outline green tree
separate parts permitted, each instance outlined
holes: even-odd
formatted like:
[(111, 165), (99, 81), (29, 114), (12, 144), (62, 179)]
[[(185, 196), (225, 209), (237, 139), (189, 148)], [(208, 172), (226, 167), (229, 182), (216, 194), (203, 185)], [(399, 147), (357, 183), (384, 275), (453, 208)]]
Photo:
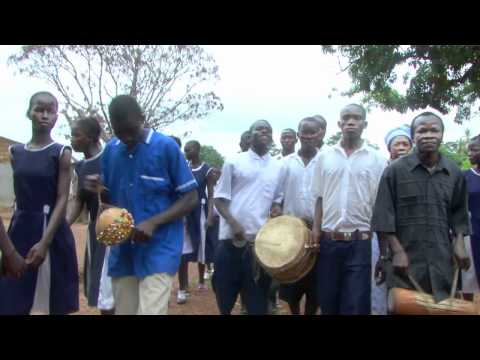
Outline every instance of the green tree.
[(75, 118), (82, 115), (97, 115), (102, 118), (105, 135), (104, 139), (108, 139), (112, 132), (107, 109), (110, 99), (120, 94), (128, 94), (135, 97), (143, 109), (147, 124), (154, 129), (160, 129), (177, 121), (203, 118), (214, 110), (223, 110), (223, 105), (212, 89), (213, 82), (219, 79), (218, 68), (213, 57), (207, 53), (199, 46), (115, 45), (27, 45), (17, 54), (10, 56), (9, 64), (15, 66), (21, 74), (43, 79), (54, 87), (60, 95), (61, 111), (70, 126)]
[(342, 136), (342, 132), (340, 131), (337, 132), (328, 138), (325, 142), (328, 146), (332, 146), (337, 144), (340, 140)]
[(471, 137), (471, 134), (469, 130), (466, 130), (465, 135), (461, 138), (456, 141), (448, 142), (443, 143), (440, 148), (440, 152), (444, 155), (452, 160), (463, 170), (470, 169), (471, 165), (468, 159), (467, 148), (469, 142)]
[(224, 157), (212, 146), (208, 145), (201, 145), (200, 157), (203, 161), (211, 166), (221, 169), (223, 165), (224, 161)]
[[(338, 53), (347, 59), (348, 64), (343, 71), (348, 70), (354, 85), (344, 95), (364, 94), (363, 102), (370, 105), (378, 105), (387, 110), (394, 110), (404, 113), (409, 109), (413, 110), (422, 109), (429, 106), (444, 114), (449, 113), (452, 109), (456, 109), (455, 121), (459, 123), (470, 118), (472, 114), (472, 108), (480, 96), (480, 46), (476, 45), (343, 45), (339, 46), (323, 46), (323, 51), (330, 54)], [(399, 77), (407, 87), (404, 93), (399, 92), (397, 81)]]

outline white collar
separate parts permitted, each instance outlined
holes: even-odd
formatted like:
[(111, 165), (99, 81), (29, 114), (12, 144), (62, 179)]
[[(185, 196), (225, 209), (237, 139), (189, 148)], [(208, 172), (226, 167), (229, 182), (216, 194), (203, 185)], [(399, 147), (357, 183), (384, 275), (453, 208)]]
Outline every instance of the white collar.
[(84, 159), (84, 162), (89, 162), (94, 160), (100, 157), (102, 154), (104, 150), (104, 148), (102, 148), (100, 152), (94, 156), (88, 159)]
[(49, 144), (39, 149), (32, 149), (27, 146), (27, 144), (24, 145), (24, 149), (31, 152), (35, 152), (42, 151), (48, 148), (56, 143), (55, 141), (54, 141)]
[(475, 174), (475, 175), (480, 176), (480, 173), (475, 170), (472, 168), (469, 169)]
[(261, 156), (256, 153), (250, 148), (249, 148), (248, 152), (247, 150), (248, 155), (254, 159), (263, 160), (267, 160), (271, 157), (269, 153), (267, 152), (265, 155)]
[(302, 166), (306, 168), (313, 165), (317, 160), (319, 156), (320, 152), (321, 151), (317, 149), (317, 152), (313, 158), (311, 158), (311, 159), (307, 165), (306, 166), (302, 158), (298, 153), (299, 152), (295, 152), (289, 155), (284, 159), (287, 160), (290, 158), (295, 159), (295, 161), (298, 161)]
[[(352, 154), (363, 151), (370, 152), (374, 151), (374, 149), (372, 147), (368, 145), (365, 139), (362, 139), (362, 143), (361, 147), (355, 150)], [(342, 152), (343, 154), (347, 154), (346, 153), (345, 149), (341, 146), (341, 139), (338, 143), (333, 146), (333, 148), (337, 150)]]
[[(206, 163), (202, 162), (197, 168), (191, 168), (191, 171), (197, 171), (201, 169), (204, 165)], [(191, 162), (189, 162), (189, 166), (191, 166)]]
[[(149, 144), (154, 131), (152, 128), (150, 128), (148, 133), (145, 139), (143, 140), (142, 141), (147, 144)], [(121, 143), (120, 139), (117, 139), (116, 143), (115, 141), (115, 145), (119, 145)]]

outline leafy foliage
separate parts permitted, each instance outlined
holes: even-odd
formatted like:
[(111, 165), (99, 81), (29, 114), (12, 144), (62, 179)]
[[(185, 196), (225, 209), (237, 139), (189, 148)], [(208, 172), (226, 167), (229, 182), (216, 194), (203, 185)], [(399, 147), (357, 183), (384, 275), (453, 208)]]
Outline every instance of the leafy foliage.
[(340, 140), (342, 135), (342, 132), (341, 131), (337, 131), (337, 132), (328, 138), (325, 142), (328, 146), (332, 146), (337, 144)]
[[(413, 110), (422, 109), (429, 106), (446, 115), (452, 108), (456, 108), (455, 122), (461, 123), (472, 116), (472, 109), (480, 94), (480, 46), (474, 45), (411, 45), (407, 46), (395, 45), (342, 45), (340, 46), (323, 46), (323, 52), (333, 54), (340, 54), (348, 59), (348, 64), (343, 71), (347, 70), (353, 81), (353, 86), (345, 95), (364, 94), (363, 102), (369, 105), (378, 105), (387, 110), (394, 110), (404, 113), (409, 109)], [(408, 86), (405, 93), (400, 93), (397, 89), (397, 79), (401, 74), (405, 70), (401, 79), (404, 85)]]
[(444, 155), (452, 160), (463, 170), (470, 169), (471, 165), (468, 158), (467, 149), (468, 144), (470, 140), (470, 132), (467, 130), (464, 136), (456, 141), (443, 143), (440, 148), (440, 152)]
[(17, 54), (10, 56), (8, 64), (16, 66), (21, 74), (41, 78), (52, 84), (61, 96), (62, 112), (70, 125), (76, 116), (87, 115), (97, 115), (103, 119), (103, 125), (107, 138), (111, 135), (112, 131), (108, 116), (108, 103), (112, 97), (121, 94), (128, 94), (135, 97), (144, 111), (147, 125), (155, 129), (160, 129), (177, 121), (202, 118), (215, 109), (223, 110), (223, 106), (218, 96), (210, 89), (211, 82), (219, 79), (218, 68), (213, 58), (199, 46), (113, 45), (27, 45)]
[(223, 165), (224, 161), (224, 157), (212, 146), (208, 145), (202, 145), (200, 153), (200, 157), (203, 161), (211, 166), (221, 169)]

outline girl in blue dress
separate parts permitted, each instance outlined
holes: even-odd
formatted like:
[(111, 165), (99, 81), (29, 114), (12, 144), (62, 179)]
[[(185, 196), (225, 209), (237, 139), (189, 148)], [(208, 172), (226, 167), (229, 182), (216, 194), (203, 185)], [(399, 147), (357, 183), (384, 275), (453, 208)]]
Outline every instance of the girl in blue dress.
[[(75, 197), (72, 208), (67, 218), (67, 222), (71, 225), (77, 220), (82, 210), (86, 207), (89, 215), (88, 234), (84, 260), (84, 291), (89, 306), (99, 308), (102, 314), (113, 314), (113, 294), (110, 294), (107, 306), (99, 300), (101, 278), (106, 256), (106, 246), (96, 240), (96, 235), (95, 228), (99, 204), (97, 194), (87, 191), (84, 186), (85, 177), (89, 175), (101, 173), (101, 157), (103, 149), (100, 143), (101, 128), (98, 120), (94, 117), (85, 117), (79, 119), (72, 124), (71, 135), (71, 144), (74, 150), (83, 153), (85, 158), (75, 164), (75, 171), (78, 179)], [(112, 281), (107, 277), (106, 281)]]
[(8, 232), (12, 242), (19, 254), (24, 257), (29, 269), (20, 279), (8, 278), (0, 278), (0, 314), (67, 314), (78, 311), (79, 306), (78, 287), (78, 269), (73, 235), (65, 218), (70, 182), (71, 149), (53, 141), (51, 137), (51, 132), (58, 117), (58, 103), (55, 97), (47, 92), (38, 92), (31, 97), (27, 114), (32, 123), (32, 139), (25, 145), (18, 144), (10, 147), (11, 162), (13, 171), (16, 206)]
[(471, 139), (471, 140), (468, 146), (468, 152), (469, 160), (472, 166), (469, 170), (465, 171), (464, 174), (466, 180), (468, 192), (468, 202), (472, 232), (470, 238), (470, 244), (471, 260), (473, 263), (467, 272), (462, 272), (463, 277), (462, 280), (465, 292), (466, 292), (470, 295), (479, 291), (480, 287), (480, 135)]
[(197, 141), (193, 140), (185, 143), (184, 153), (193, 174), (198, 185), (197, 189), (199, 200), (198, 204), (195, 208), (186, 218), (186, 229), (191, 248), (188, 254), (183, 254), (179, 272), (179, 291), (177, 295), (177, 304), (183, 304), (187, 301), (188, 278), (188, 262), (198, 262), (199, 281), (198, 290), (203, 291), (207, 289), (205, 282), (205, 264), (213, 262), (214, 249), (209, 242), (207, 244), (207, 224), (213, 224), (213, 215), (212, 206), (214, 178), (210, 166), (200, 160), (200, 154), (201, 146)]

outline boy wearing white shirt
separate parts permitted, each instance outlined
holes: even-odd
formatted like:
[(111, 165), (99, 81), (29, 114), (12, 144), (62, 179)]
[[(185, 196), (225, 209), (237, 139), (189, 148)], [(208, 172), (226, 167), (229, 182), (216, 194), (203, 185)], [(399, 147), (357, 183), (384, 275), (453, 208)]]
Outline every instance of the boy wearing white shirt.
[[(283, 214), (295, 216), (304, 220), (310, 230), (313, 223), (315, 203), (315, 199), (311, 190), (311, 186), (315, 167), (320, 151), (317, 146), (322, 143), (325, 133), (326, 123), (314, 117), (309, 117), (304, 119), (299, 123), (298, 132), (298, 136), (300, 140), (301, 146), (298, 153), (294, 153), (284, 158), (282, 170), (280, 191), (283, 195)], [(281, 285), (280, 290), (280, 298), (288, 303), (292, 314), (296, 315), (300, 315), (300, 301), (304, 294), (306, 295), (305, 311), (305, 315), (313, 315), (317, 312), (318, 304), (316, 293), (315, 267), (304, 277), (295, 283), (286, 285)], [(280, 205), (275, 203), (272, 213), (278, 214)]]
[(282, 164), (273, 159), (268, 153), (272, 140), (272, 128), (266, 120), (260, 120), (251, 125), (251, 148), (246, 152), (241, 153), (235, 158), (224, 163), (221, 176), (214, 195), (215, 205), (221, 216), (219, 242), (214, 261), (215, 270), (212, 280), (218, 306), (221, 314), (230, 314), (240, 290), (244, 290), (244, 299), (248, 314), (268, 314), (268, 289), (272, 279), (261, 271), (254, 258), (252, 245), (257, 233), (267, 220), (271, 206), (278, 195), (279, 177)]
[(378, 151), (365, 144), (361, 137), (363, 131), (367, 126), (365, 109), (355, 103), (342, 108), (338, 124), (342, 132), (342, 137), (339, 143), (327, 151), (320, 154), (316, 166), (312, 188), (316, 201), (314, 223), (312, 233), (312, 245), (319, 248), (317, 267), (317, 294), (322, 314), (370, 314), (371, 262), (371, 237), (370, 222), (380, 179), (387, 162)]

